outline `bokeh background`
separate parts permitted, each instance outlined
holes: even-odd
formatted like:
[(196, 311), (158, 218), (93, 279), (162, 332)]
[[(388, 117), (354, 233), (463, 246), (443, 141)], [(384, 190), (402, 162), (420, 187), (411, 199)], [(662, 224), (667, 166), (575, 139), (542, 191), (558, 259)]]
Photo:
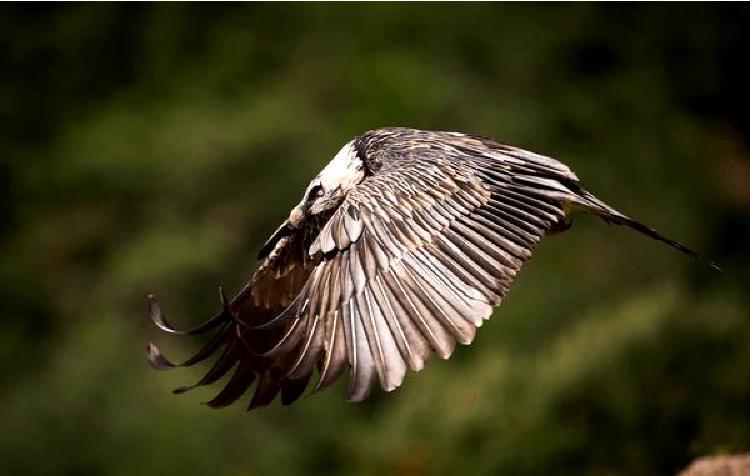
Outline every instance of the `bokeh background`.
[[(749, 8), (745, 5), (512, 4), (42, 5), (0, 6), (0, 469), (3, 474), (223, 474), (671, 474), (699, 455), (750, 451), (750, 191)], [(635, 234), (588, 217), (575, 218), (571, 232), (544, 241), (492, 321), (483, 327), (474, 345), (458, 349), (451, 361), (433, 360), (420, 375), (410, 375), (401, 389), (360, 404), (344, 403), (342, 385), (286, 408), (276, 406), (247, 414), (241, 404), (218, 412), (202, 405), (211, 389), (174, 397), (169, 390), (196, 379), (201, 369), (156, 373), (145, 364), (143, 343), (154, 338), (177, 360), (195, 351), (200, 342), (159, 336), (146, 319), (145, 294), (155, 292), (176, 324), (194, 324), (217, 310), (219, 283), (236, 292), (253, 271), (256, 249), (295, 204), (311, 177), (356, 133), (385, 124), (479, 133), (559, 158), (575, 169), (585, 185), (610, 203), (699, 250), (725, 267), (721, 273)]]

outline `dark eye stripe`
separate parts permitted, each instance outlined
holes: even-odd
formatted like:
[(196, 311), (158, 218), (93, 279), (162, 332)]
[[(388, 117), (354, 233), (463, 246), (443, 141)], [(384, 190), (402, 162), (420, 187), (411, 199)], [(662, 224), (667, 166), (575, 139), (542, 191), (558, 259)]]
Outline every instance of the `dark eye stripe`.
[(320, 185), (314, 185), (310, 190), (307, 197), (307, 200), (311, 200), (315, 198), (323, 196), (324, 192), (323, 187)]

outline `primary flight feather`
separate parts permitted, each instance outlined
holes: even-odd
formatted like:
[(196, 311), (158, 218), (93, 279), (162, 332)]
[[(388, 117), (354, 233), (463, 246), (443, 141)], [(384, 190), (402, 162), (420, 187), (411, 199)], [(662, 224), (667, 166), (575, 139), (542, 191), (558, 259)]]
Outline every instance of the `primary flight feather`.
[(292, 403), (304, 392), (317, 369), (316, 391), (328, 386), (349, 369), (348, 399), (364, 400), (377, 382), (387, 392), (400, 386), (408, 370), (421, 371), (432, 352), (447, 360), (457, 344), (470, 344), (482, 323), (501, 302), (515, 276), (543, 236), (568, 229), (567, 216), (573, 211), (591, 212), (609, 223), (624, 225), (666, 243), (697, 259), (697, 253), (620, 213), (582, 188), (576, 175), (559, 161), (485, 138), (454, 132), (438, 132), (401, 128), (386, 128), (365, 132), (346, 144), (309, 185), (300, 203), (260, 250), (261, 264), (248, 284), (230, 301), (221, 290), (222, 308), (215, 316), (192, 330), (178, 331), (167, 322), (156, 299), (149, 297), (150, 315), (158, 327), (173, 334), (214, 334), (207, 344), (187, 361), (175, 366), (151, 343), (146, 348), (151, 366), (161, 370), (193, 365), (219, 355), (204, 377), (194, 385), (175, 389), (176, 394), (216, 382), (233, 369), (232, 376), (208, 405), (221, 408), (234, 402), (254, 387), (247, 409), (269, 404), (279, 393), (282, 404)]

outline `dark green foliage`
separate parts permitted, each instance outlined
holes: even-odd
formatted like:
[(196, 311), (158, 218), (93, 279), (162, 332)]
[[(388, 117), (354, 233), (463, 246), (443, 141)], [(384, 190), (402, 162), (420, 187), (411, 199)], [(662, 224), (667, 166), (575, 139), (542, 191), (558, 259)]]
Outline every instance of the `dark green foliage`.
[[(750, 450), (750, 182), (747, 50), (750, 9), (726, 5), (532, 4), (403, 5), (119, 5), (3, 5), (0, 10), (0, 350), (1, 473), (6, 474), (432, 474), (669, 474), (701, 454)], [(169, 390), (197, 378), (201, 369), (158, 374), (147, 367), (142, 348), (157, 334), (145, 317), (145, 295), (155, 291), (175, 324), (197, 323), (218, 308), (218, 284), (237, 291), (251, 272), (258, 248), (298, 199), (309, 179), (357, 132), (386, 124), (478, 133), (559, 158), (576, 171), (586, 186), (617, 208), (696, 248), (726, 269), (721, 273), (631, 232), (580, 216), (568, 233), (545, 240), (501, 307), (470, 348), (461, 348), (448, 363), (434, 358), (421, 374), (408, 376), (404, 388), (357, 405), (343, 403), (341, 385), (284, 409), (278, 406), (245, 415), (240, 405), (218, 412), (201, 405), (209, 390), (174, 397)], [(179, 360), (200, 345), (159, 336), (160, 343)]]

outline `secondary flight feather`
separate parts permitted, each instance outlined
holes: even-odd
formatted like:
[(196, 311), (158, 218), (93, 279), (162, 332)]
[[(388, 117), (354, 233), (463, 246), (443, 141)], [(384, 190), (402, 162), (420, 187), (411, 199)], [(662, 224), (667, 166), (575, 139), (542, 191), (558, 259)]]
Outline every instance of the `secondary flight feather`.
[(504, 298), (515, 276), (543, 236), (568, 229), (570, 212), (581, 211), (599, 216), (608, 223), (626, 226), (699, 259), (697, 253), (610, 207), (581, 186), (576, 175), (560, 161), (481, 137), (455, 132), (436, 132), (402, 128), (387, 128), (364, 132), (345, 145), (309, 185), (299, 204), (259, 251), (261, 263), (249, 283), (230, 301), (221, 290), (221, 308), (216, 315), (194, 329), (179, 331), (169, 324), (155, 298), (149, 297), (150, 316), (159, 328), (173, 334), (212, 334), (212, 338), (196, 354), (181, 364), (173, 364), (150, 342), (146, 353), (153, 368), (163, 370), (196, 365), (214, 356), (214, 363), (196, 384), (174, 390), (178, 393), (217, 382), (231, 371), (231, 376), (208, 406), (225, 407), (250, 392), (247, 409), (268, 405), (278, 394), (283, 405), (297, 400), (317, 374), (314, 390), (322, 390), (348, 371), (348, 399), (356, 401), (365, 399), (376, 385), (389, 392), (401, 385), (408, 370), (421, 371), (432, 353), (447, 360), (457, 344), (471, 344), (478, 329)]

